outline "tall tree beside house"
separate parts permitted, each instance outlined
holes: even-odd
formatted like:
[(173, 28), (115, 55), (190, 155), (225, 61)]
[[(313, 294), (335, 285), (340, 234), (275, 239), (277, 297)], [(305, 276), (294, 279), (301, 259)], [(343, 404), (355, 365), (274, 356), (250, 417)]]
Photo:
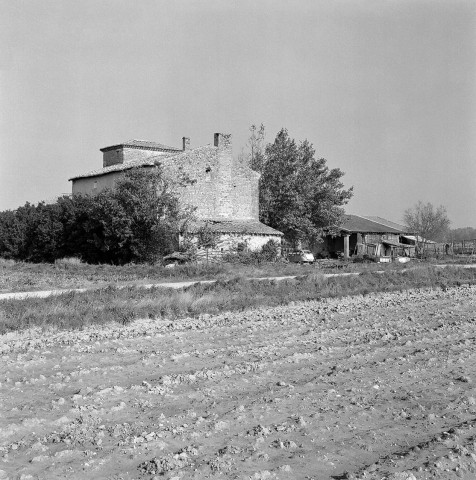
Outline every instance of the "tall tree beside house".
[[(179, 234), (191, 218), (193, 210), (180, 207), (176, 191), (177, 183), (164, 177), (162, 169), (158, 166), (153, 169), (132, 169), (126, 172), (122, 178), (118, 180), (112, 190), (105, 190), (90, 199), (90, 203), (86, 206), (89, 215), (83, 216), (81, 234), (92, 248), (88, 249), (89, 261), (103, 261), (115, 263), (142, 262), (154, 262), (161, 256), (176, 249)], [(78, 201), (85, 201), (78, 197)]]
[(404, 222), (409, 228), (413, 232), (417, 235), (417, 245), (423, 253), (425, 249), (425, 244), (424, 240), (442, 241), (448, 232), (450, 223), (445, 206), (434, 207), (431, 203), (424, 203), (420, 200), (418, 203), (404, 212)]
[(267, 145), (260, 180), (260, 221), (283, 232), (288, 240), (295, 243), (305, 240), (311, 243), (319, 240), (325, 229), (335, 229), (339, 224), (344, 213), (343, 207), (353, 195), (353, 188), (345, 189), (341, 180), (344, 174), (339, 168), (329, 169), (325, 158), (316, 159), (314, 147), (306, 139), (298, 145), (289, 135), (286, 129), (282, 129), (272, 144)]

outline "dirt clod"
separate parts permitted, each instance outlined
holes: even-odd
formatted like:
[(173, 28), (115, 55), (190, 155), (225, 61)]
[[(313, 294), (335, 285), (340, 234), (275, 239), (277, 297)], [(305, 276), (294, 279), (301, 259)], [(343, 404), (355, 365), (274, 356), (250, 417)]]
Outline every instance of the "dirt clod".
[(205, 478), (262, 479), (448, 480), (476, 478), (476, 392), (472, 376), (476, 369), (476, 287), (468, 286), (386, 293), (320, 301), (179, 320), (140, 319), (125, 326), (120, 323), (74, 331), (32, 329), (0, 336), (0, 409), (7, 414), (0, 416), (0, 480), (23, 478), (141, 480), (150, 478), (192, 480)]

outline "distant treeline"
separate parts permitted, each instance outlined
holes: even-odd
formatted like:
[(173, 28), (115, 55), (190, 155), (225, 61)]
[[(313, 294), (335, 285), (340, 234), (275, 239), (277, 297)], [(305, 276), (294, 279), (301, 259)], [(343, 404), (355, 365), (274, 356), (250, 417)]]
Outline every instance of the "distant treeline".
[(476, 228), (470, 227), (463, 227), (465, 228), (460, 228), (452, 229), (449, 234), (448, 239), (451, 241), (460, 242), (464, 240), (476, 240)]
[(162, 179), (160, 168), (153, 172), (136, 169), (128, 172), (117, 183), (114, 189), (104, 191), (94, 196), (65, 196), (50, 204), (41, 203), (34, 205), (27, 203), (15, 210), (0, 212), (0, 257), (31, 262), (53, 262), (57, 259), (68, 257), (77, 257), (88, 263), (108, 263), (123, 264), (133, 262), (153, 262), (159, 257), (173, 251), (180, 227), (189, 212), (180, 211), (178, 201), (170, 185)]

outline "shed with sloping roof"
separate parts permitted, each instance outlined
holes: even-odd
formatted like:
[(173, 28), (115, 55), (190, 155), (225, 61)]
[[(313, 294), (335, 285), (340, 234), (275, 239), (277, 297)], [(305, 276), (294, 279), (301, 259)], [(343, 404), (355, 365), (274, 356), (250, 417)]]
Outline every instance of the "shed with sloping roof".
[(402, 255), (413, 255), (412, 248), (405, 244), (403, 237), (412, 233), (408, 227), (385, 219), (377, 216), (345, 215), (339, 228), (341, 233), (338, 235), (327, 235), (325, 238), (325, 250), (332, 256), (337, 257), (342, 255), (347, 258), (356, 255), (367, 255), (380, 258), (390, 258)]

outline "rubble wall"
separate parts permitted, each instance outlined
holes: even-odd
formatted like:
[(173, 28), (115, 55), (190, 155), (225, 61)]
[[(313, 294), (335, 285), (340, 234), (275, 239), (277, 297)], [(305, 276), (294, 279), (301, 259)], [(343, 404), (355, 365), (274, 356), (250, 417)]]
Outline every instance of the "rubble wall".
[(234, 160), (230, 149), (221, 150), (213, 146), (205, 146), (171, 157), (165, 158), (162, 162), (165, 171), (173, 177), (178, 178), (184, 176), (194, 182), (179, 190), (181, 202), (196, 207), (195, 215), (200, 219), (212, 218), (217, 219), (258, 219), (258, 187), (259, 175), (245, 166), (240, 164), (238, 160)]
[[(259, 212), (258, 184), (259, 180), (259, 174), (250, 169), (248, 165), (233, 158), (231, 140), (231, 135), (221, 134), (215, 134), (216, 145), (209, 145), (175, 154), (137, 148), (120, 148), (103, 152), (103, 165), (107, 166), (130, 161), (145, 160), (153, 158), (159, 161), (167, 175), (176, 180), (184, 178), (190, 181), (183, 187), (177, 189), (182, 204), (196, 207), (195, 215), (199, 219), (213, 219), (258, 220)], [(72, 186), (73, 194), (93, 194), (113, 185), (122, 172), (112, 172), (97, 176), (75, 179)]]
[[(239, 244), (242, 243), (246, 244), (246, 249), (253, 251), (259, 251), (270, 239), (277, 243), (280, 251), (281, 245), (281, 236), (277, 235), (261, 234), (224, 233), (218, 236), (216, 247), (209, 249), (208, 254), (210, 258), (215, 257), (219, 257), (223, 254), (231, 252), (236, 252)], [(197, 259), (206, 256), (206, 249), (200, 247), (197, 251)], [(197, 236), (192, 235), (191, 242), (197, 244)], [(179, 242), (183, 242), (183, 238), (179, 238)]]

